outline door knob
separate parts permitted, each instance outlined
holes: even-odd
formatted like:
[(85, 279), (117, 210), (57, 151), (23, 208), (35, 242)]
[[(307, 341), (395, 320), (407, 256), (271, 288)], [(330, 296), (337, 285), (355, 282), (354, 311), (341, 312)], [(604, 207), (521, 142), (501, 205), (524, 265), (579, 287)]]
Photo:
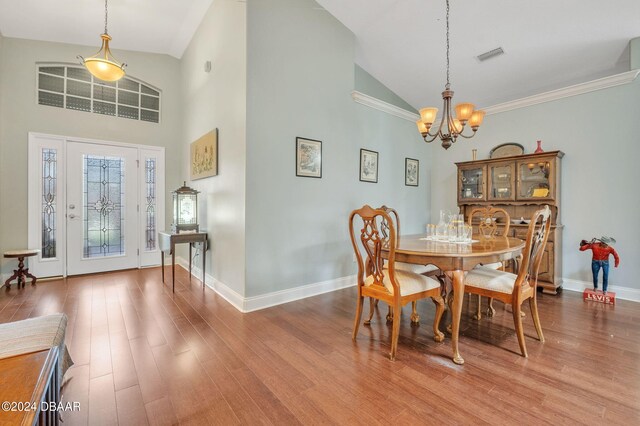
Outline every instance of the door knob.
[(75, 214), (70, 214), (68, 215), (69, 219), (73, 219), (77, 217), (76, 216)]
[(75, 205), (74, 204), (70, 204), (69, 207), (69, 209), (75, 209)]

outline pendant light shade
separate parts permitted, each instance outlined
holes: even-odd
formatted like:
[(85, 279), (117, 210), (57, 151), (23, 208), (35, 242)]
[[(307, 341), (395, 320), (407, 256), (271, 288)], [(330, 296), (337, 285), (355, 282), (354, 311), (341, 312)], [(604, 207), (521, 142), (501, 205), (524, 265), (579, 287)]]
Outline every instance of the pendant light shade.
[(109, 43), (112, 39), (107, 30), (107, 20), (108, 16), (107, 9), (107, 0), (105, 0), (105, 29), (103, 34), (101, 35), (102, 43), (101, 49), (94, 55), (86, 59), (81, 56), (78, 56), (82, 63), (93, 76), (101, 80), (110, 82), (120, 80), (125, 74), (124, 68), (127, 64), (123, 63), (119, 63), (113, 56), (109, 47)]

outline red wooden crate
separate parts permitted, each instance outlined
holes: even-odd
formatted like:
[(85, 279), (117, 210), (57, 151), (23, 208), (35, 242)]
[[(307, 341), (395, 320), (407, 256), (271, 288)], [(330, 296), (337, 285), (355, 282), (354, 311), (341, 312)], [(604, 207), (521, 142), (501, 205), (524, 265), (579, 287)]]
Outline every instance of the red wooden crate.
[(598, 290), (589, 289), (585, 289), (583, 293), (583, 301), (593, 301), (601, 303), (615, 305), (615, 292), (607, 292), (605, 295), (602, 291)]

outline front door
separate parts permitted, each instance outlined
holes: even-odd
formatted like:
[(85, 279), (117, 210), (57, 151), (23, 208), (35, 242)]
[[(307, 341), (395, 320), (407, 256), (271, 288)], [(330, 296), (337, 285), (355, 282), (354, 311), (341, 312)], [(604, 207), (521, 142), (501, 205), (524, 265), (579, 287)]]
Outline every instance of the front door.
[(132, 268), (138, 267), (138, 151), (134, 148), (67, 141), (67, 195), (66, 199), (67, 257), (67, 274), (72, 275)]

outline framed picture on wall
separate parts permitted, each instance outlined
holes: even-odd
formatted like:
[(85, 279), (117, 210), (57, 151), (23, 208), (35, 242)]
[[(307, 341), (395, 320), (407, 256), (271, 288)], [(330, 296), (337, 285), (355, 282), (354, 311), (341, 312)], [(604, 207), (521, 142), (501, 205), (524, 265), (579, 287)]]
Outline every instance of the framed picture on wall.
[(366, 182), (377, 183), (378, 179), (378, 152), (368, 150), (364, 149), (360, 149), (360, 181)]
[(296, 176), (305, 177), (322, 178), (322, 141), (298, 137), (296, 139)]
[(405, 186), (419, 186), (419, 160), (410, 158), (405, 158)]
[(218, 175), (218, 130), (217, 128), (202, 136), (190, 145), (190, 179), (194, 180)]

